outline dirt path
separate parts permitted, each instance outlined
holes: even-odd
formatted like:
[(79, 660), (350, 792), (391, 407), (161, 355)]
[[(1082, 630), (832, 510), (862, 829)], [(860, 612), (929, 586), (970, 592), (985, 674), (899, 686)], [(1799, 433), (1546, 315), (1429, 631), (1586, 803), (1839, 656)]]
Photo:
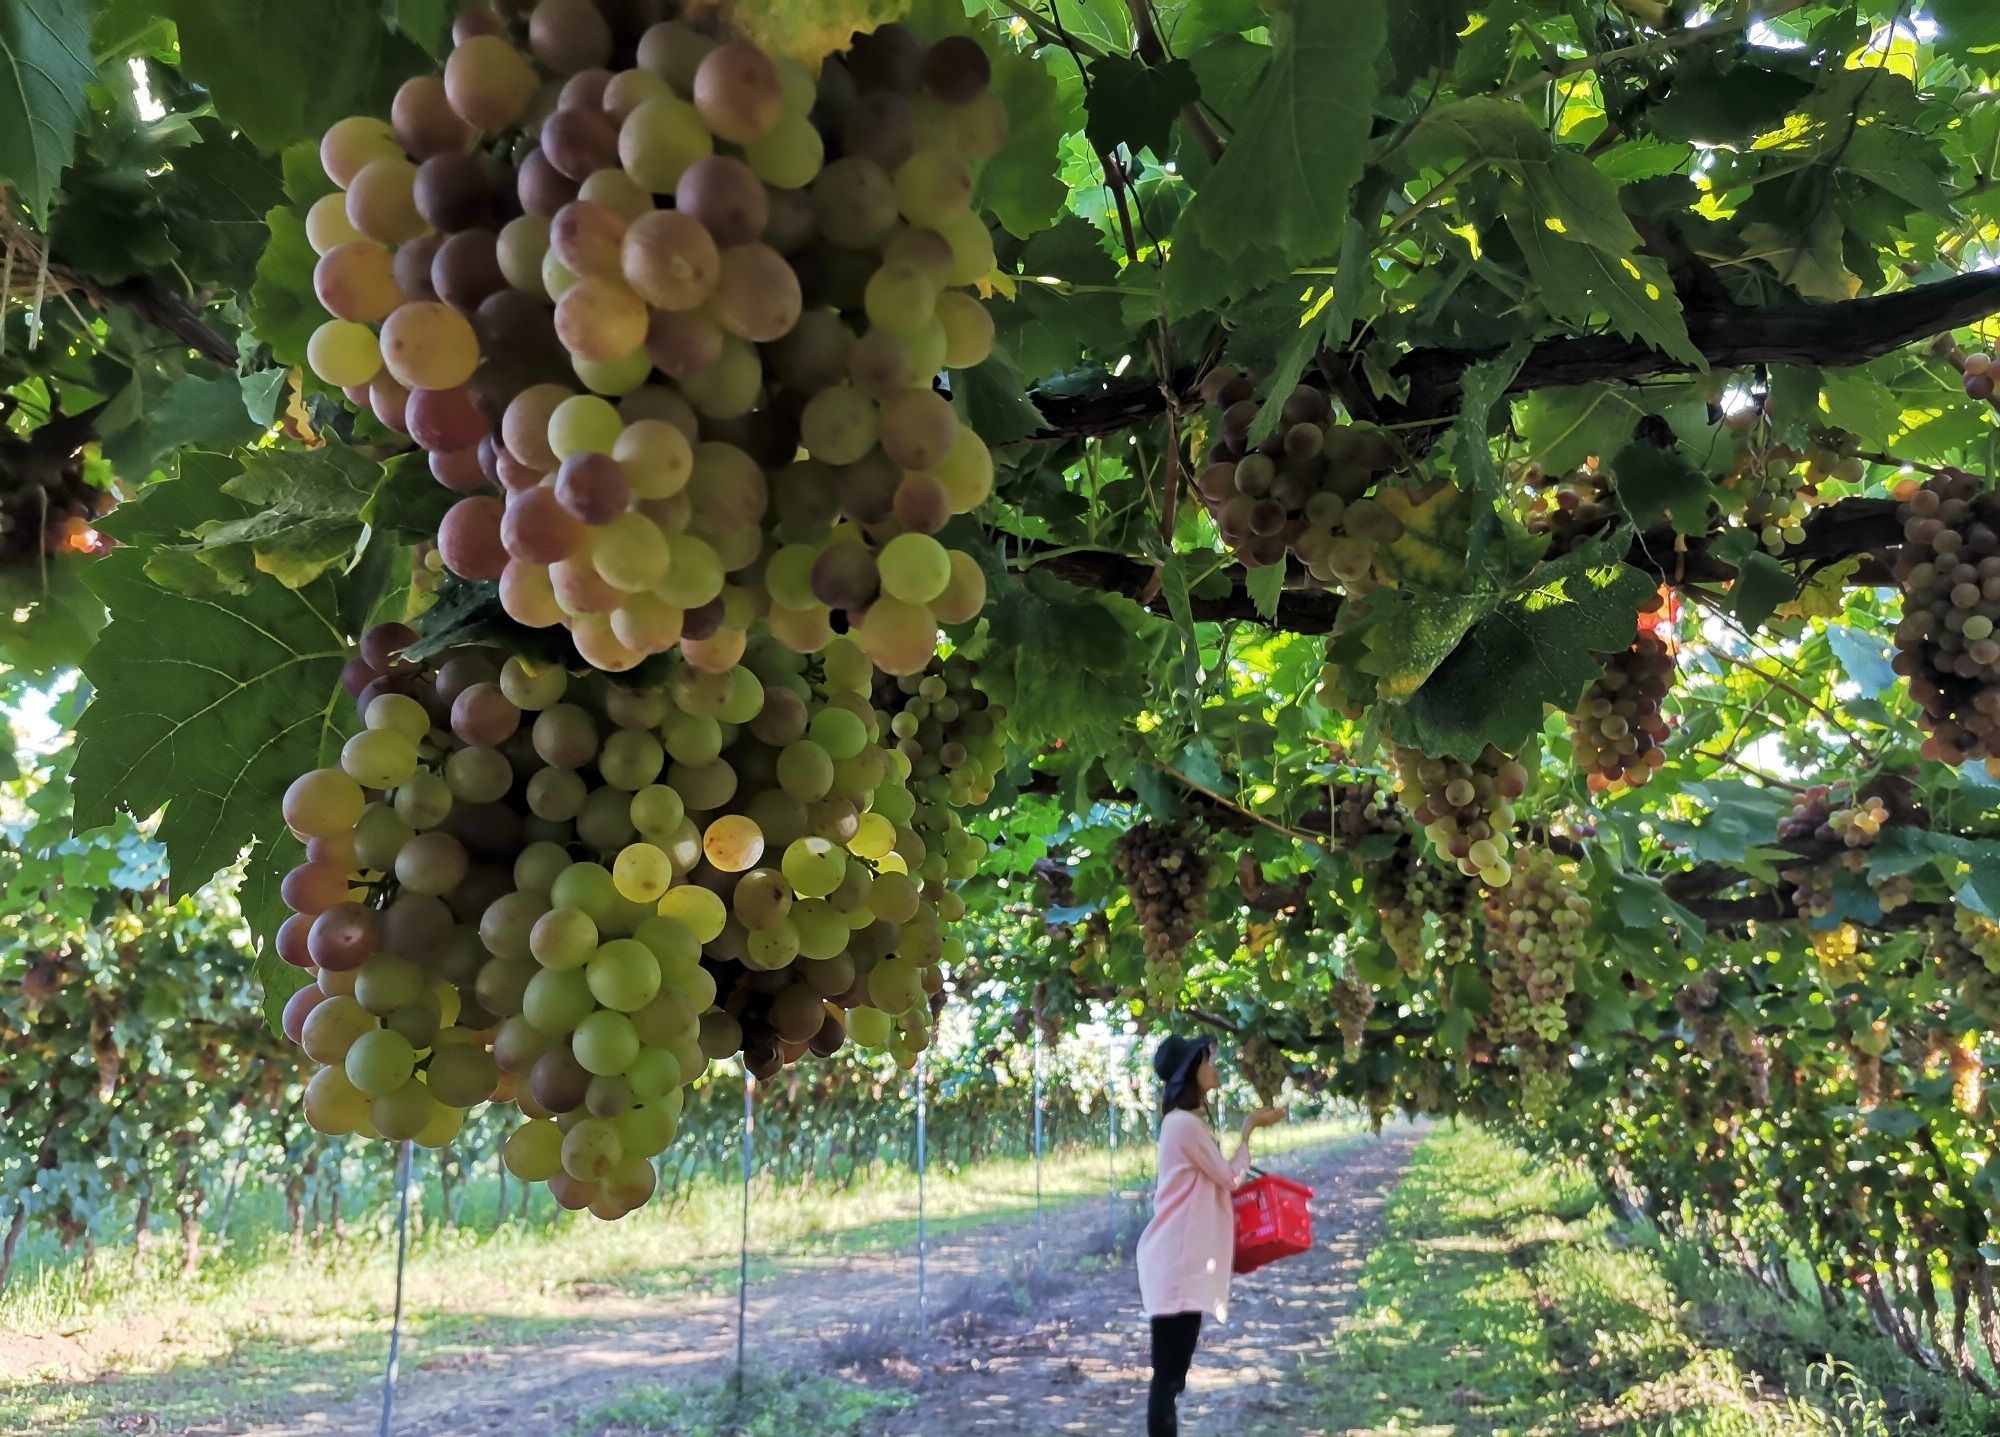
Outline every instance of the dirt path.
[[(1234, 1280), (1229, 1323), (1205, 1329), (1181, 1412), (1184, 1431), (1241, 1437), (1267, 1432), (1312, 1437), (1286, 1398), (1289, 1379), (1353, 1303), (1360, 1266), (1378, 1231), (1380, 1212), (1422, 1133), (1407, 1129), (1283, 1160), (1282, 1167), (1315, 1187), (1313, 1252)], [(1084, 1276), (1010, 1329), (963, 1340), (913, 1384), (919, 1400), (884, 1429), (895, 1437), (1011, 1437), (1015, 1434), (1135, 1432), (1143, 1429), (1150, 1335), (1128, 1261)]]
[[(912, 1252), (875, 1252), (818, 1260), (785, 1259), (784, 1274), (752, 1287), (749, 1300), (751, 1351), (766, 1366), (845, 1370), (869, 1383), (915, 1392), (919, 1400), (885, 1430), (903, 1437), (1129, 1430), (1143, 1410), (1147, 1335), (1129, 1262), (1095, 1261), (1109, 1234), (1101, 1199), (1050, 1209), (1046, 1257), (1035, 1263), (1033, 1220), (1005, 1219), (964, 1228), (931, 1244), (928, 1278), (935, 1327), (928, 1343), (915, 1337), (916, 1271)], [(727, 1283), (722, 1291), (667, 1300), (604, 1293), (574, 1300), (574, 1330), (527, 1346), (495, 1348), (470, 1361), (427, 1365), (421, 1347), (407, 1348), (396, 1413), (396, 1431), (428, 1437), (491, 1437), (528, 1431), (562, 1431), (577, 1416), (641, 1383), (683, 1385), (726, 1373), (735, 1353), (735, 1292)], [(1282, 1166), (1317, 1187), (1315, 1252), (1237, 1281), (1229, 1326), (1206, 1338), (1182, 1409), (1192, 1430), (1239, 1433), (1283, 1408), (1281, 1379), (1347, 1305), (1383, 1199), (1393, 1187), (1416, 1137), (1408, 1130), (1289, 1155)], [(351, 1401), (274, 1425), (199, 1427), (188, 1432), (236, 1437), (367, 1437), (377, 1431), (379, 1395), (373, 1389)]]

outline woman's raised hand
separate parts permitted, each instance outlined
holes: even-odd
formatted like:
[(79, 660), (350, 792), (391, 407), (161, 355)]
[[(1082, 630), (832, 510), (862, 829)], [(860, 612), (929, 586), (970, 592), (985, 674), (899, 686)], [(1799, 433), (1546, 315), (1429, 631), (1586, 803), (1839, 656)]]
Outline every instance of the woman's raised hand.
[(1277, 1125), (1287, 1120), (1289, 1111), (1282, 1107), (1264, 1107), (1252, 1112), (1246, 1120), (1246, 1129), (1253, 1129)]

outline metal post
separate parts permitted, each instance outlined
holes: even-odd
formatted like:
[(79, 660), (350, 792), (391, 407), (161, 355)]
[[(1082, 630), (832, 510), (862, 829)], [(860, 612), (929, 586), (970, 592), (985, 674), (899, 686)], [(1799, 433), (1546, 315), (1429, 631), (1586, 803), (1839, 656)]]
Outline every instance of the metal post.
[(755, 1080), (746, 1063), (744, 1071), (741, 1152), (742, 1191), (739, 1265), (739, 1289), (735, 1376), (736, 1395), (739, 1400), (742, 1396), (746, 1355), (748, 1256), (750, 1217), (750, 1187), (753, 1169), (753, 1105)]
[(1043, 1248), (1045, 1237), (1043, 1186), (1044, 1118), (1043, 1087), (1043, 1042), (1039, 1021), (1035, 1030), (1035, 1043), (1033, 1053), (1033, 1146), (1036, 1208), (1036, 1242), (1038, 1252)]
[(401, 1325), (408, 1238), (411, 1178), (413, 1159), (413, 1144), (406, 1139), (400, 1145), (396, 1176), (399, 1195), (397, 1260), (394, 1303), (388, 1356), (384, 1379), (378, 1437), (390, 1437), (393, 1425), (394, 1391), (399, 1366)]
[(918, 1246), (918, 1300), (920, 1337), (927, 1336), (927, 1220), (925, 1183), (927, 1148), (926, 1054), (919, 1053), (915, 1070), (917, 1095), (916, 1110), (916, 1161), (918, 1208), (917, 1242)]
[(1107, 1194), (1108, 1216), (1115, 1232), (1117, 1216), (1116, 1162), (1117, 1154), (1118, 1128), (1115, 1071), (1108, 1074), (1106, 1091), (1109, 1140), (1107, 1159)]

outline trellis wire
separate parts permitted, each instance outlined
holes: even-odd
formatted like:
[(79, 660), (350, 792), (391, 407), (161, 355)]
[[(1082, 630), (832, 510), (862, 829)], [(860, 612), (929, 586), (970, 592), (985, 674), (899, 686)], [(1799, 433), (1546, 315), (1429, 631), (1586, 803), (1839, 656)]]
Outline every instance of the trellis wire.
[(1038, 1021), (1035, 1030), (1033, 1057), (1033, 1144), (1036, 1220), (1036, 1245), (1039, 1254), (1044, 1244), (1045, 1235), (1043, 1185), (1044, 1116), (1043, 1099), (1043, 1039)]
[(927, 1151), (926, 1054), (919, 1053), (914, 1071), (916, 1086), (916, 1162), (918, 1211), (917, 1233), (919, 1337), (927, 1336), (927, 1224), (925, 1180)]
[(742, 1189), (735, 1383), (737, 1399), (742, 1397), (746, 1353), (748, 1260), (750, 1213), (750, 1189), (753, 1167), (753, 1101), (755, 1080), (746, 1064), (744, 1072), (741, 1154)]
[(413, 1159), (413, 1143), (406, 1139), (401, 1144), (397, 1163), (398, 1211), (398, 1234), (394, 1302), (389, 1349), (383, 1384), (382, 1405), (377, 1437), (390, 1437), (393, 1423), (394, 1391), (399, 1366), (401, 1325), (407, 1255), (411, 1179)]

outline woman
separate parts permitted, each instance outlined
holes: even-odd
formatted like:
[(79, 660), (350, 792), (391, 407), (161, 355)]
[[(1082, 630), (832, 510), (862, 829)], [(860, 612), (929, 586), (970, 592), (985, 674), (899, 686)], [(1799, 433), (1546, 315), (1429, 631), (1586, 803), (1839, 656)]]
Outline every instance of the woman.
[(1264, 1107), (1246, 1117), (1234, 1155), (1226, 1160), (1204, 1117), (1207, 1095), (1219, 1085), (1212, 1039), (1168, 1036), (1157, 1046), (1153, 1066), (1162, 1083), (1162, 1109), (1154, 1216), (1138, 1242), (1137, 1259), (1142, 1297), (1151, 1322), (1153, 1372), (1148, 1403), (1148, 1437), (1178, 1437), (1177, 1399), (1183, 1389), (1204, 1314), (1225, 1321), (1234, 1250), (1233, 1191), (1248, 1171), (1250, 1132), (1285, 1120), (1284, 1109)]

